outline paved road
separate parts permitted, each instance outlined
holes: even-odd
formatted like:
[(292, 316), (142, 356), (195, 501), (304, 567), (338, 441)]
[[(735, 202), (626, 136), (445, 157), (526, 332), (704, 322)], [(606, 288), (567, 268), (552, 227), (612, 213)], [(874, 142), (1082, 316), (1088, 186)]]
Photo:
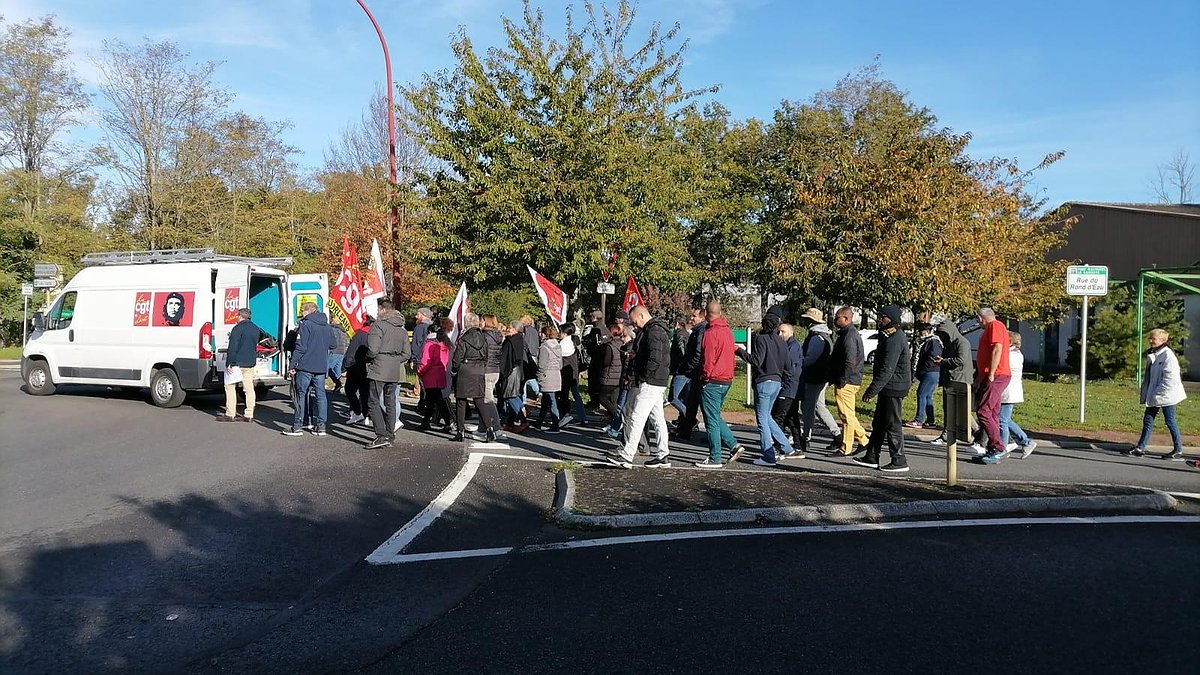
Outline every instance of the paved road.
[[(330, 438), (287, 438), (276, 433), (290, 418), (284, 398), (275, 396), (264, 405), (265, 427), (214, 424), (220, 398), (199, 398), (176, 410), (158, 410), (139, 396), (86, 388), (44, 399), (21, 394), (16, 373), (0, 372), (0, 669), (5, 672), (122, 671), (197, 672), (416, 670), (409, 662), (443, 673), (467, 669), (546, 671), (570, 656), (568, 638), (582, 645), (571, 662), (584, 670), (673, 670), (697, 663), (693, 648), (730, 670), (780, 670), (808, 657), (816, 664), (861, 664), (864, 671), (883, 669), (883, 653), (907, 662), (932, 644), (964, 644), (980, 663), (979, 617), (1008, 621), (1012, 635), (1038, 631), (1028, 663), (1049, 665), (1060, 640), (1087, 665), (1096, 644), (1125, 640), (1162, 673), (1176, 670), (1171, 654), (1196, 657), (1186, 646), (1162, 656), (1151, 626), (1177, 636), (1145, 616), (1197, 617), (1195, 577), (1162, 571), (1190, 569), (1197, 561), (1197, 525), (1035, 527), (791, 537), (755, 536), (369, 566), (362, 559), (431, 501), (462, 467), (464, 450), (439, 437), (405, 432), (397, 449), (363, 452), (364, 431), (334, 427)], [(525, 545), (607, 537), (618, 533), (562, 531), (545, 520), (554, 484), (545, 462), (489, 459), (447, 512), (405, 551), (414, 553)], [(962, 466), (966, 476), (1115, 481), (1195, 491), (1197, 476), (1178, 463), (1130, 460), (1106, 453), (1055, 450), (992, 467)], [(591, 430), (515, 438), (511, 454), (536, 458), (597, 459), (605, 446)], [(938, 475), (944, 462), (930, 448), (913, 450), (915, 474)], [(827, 457), (800, 463), (807, 470), (866, 472)], [(968, 575), (993, 557), (1024, 574)], [(885, 624), (898, 616), (907, 621), (916, 646), (905, 646)], [(1080, 638), (1051, 621), (1052, 609), (1090, 630)], [(915, 584), (901, 594), (886, 585), (898, 574)], [(679, 445), (678, 456), (700, 458), (699, 447)], [(1029, 603), (1032, 620), (1022, 624), (1017, 600)], [(996, 658), (1016, 659), (1011, 637)], [(885, 589), (884, 601), (866, 595), (864, 588)], [(856, 637), (866, 624), (878, 642)], [(1035, 593), (1046, 593), (1054, 604), (1037, 604)], [(781, 630), (759, 630), (759, 619)], [(771, 569), (772, 583), (756, 581)], [(502, 655), (484, 650), (500, 643)]]

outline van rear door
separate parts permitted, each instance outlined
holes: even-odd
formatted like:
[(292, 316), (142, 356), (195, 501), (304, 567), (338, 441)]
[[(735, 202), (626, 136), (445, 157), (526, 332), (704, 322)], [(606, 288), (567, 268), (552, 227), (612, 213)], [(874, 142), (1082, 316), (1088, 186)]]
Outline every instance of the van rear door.
[(223, 373), (225, 368), (230, 331), (238, 321), (238, 309), (248, 306), (249, 296), (248, 291), (249, 267), (245, 265), (232, 264), (215, 266), (214, 271), (213, 306), (209, 315), (212, 325), (213, 341), (217, 348), (214, 357), (218, 373)]
[(287, 366), (287, 355), (281, 348), (291, 324), (288, 308), (287, 274), (279, 269), (250, 266), (249, 271), (249, 299), (246, 306), (251, 310), (253, 321), (263, 333), (274, 341), (275, 348), (261, 348), (255, 376), (269, 386), (284, 385)]

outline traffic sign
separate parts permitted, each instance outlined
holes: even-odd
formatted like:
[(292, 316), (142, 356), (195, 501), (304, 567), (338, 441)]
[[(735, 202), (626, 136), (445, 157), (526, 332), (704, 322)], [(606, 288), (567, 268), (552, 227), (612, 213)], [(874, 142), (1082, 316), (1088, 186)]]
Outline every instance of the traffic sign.
[(1077, 265), (1075, 266), (1068, 266), (1066, 276), (1066, 290), (1068, 295), (1093, 297), (1106, 296), (1108, 291), (1108, 266), (1091, 266)]
[(58, 280), (55, 278), (35, 278), (33, 285), (34, 288), (43, 288), (50, 289), (55, 288), (58, 284)]
[(608, 283), (599, 283), (596, 288), (596, 292), (600, 294), (614, 294), (616, 289), (614, 284)]
[(34, 265), (34, 278), (56, 278), (61, 274), (61, 270), (57, 264), (49, 263), (38, 263)]
[(22, 296), (27, 297), (31, 297), (34, 292), (34, 284), (22, 284), (21, 291)]

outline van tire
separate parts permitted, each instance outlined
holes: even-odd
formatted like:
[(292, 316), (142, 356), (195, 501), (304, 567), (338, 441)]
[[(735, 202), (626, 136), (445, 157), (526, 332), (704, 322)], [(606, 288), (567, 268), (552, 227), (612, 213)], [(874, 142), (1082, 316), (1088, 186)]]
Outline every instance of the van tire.
[(186, 393), (180, 384), (179, 378), (172, 368), (161, 368), (153, 372), (150, 379), (150, 399), (157, 407), (172, 408), (180, 406), (184, 401)]
[(46, 361), (38, 360), (31, 362), (28, 368), (26, 376), (26, 389), (31, 395), (40, 396), (45, 396), (54, 394), (56, 390), (56, 386), (53, 381), (50, 369)]

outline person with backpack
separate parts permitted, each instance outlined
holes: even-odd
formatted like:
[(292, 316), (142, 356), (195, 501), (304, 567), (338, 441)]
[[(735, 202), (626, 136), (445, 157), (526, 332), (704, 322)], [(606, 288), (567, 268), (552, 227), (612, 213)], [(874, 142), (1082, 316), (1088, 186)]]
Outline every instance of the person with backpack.
[(799, 319), (808, 327), (808, 333), (801, 346), (803, 357), (800, 376), (802, 383), (801, 414), (802, 430), (805, 446), (810, 441), (814, 417), (819, 417), (833, 439), (830, 449), (840, 444), (841, 429), (825, 403), (832, 350), (834, 342), (830, 328), (826, 325), (823, 312), (816, 308), (809, 308)]
[(916, 325), (919, 344), (914, 377), (918, 383), (916, 415), (914, 420), (904, 423), (907, 428), (936, 429), (933, 396), (941, 377), (940, 368), (937, 361), (942, 355), (943, 347), (939, 338), (933, 334), (933, 326), (925, 321)]
[(366, 449), (377, 449), (392, 446), (399, 423), (399, 411), (395, 401), (399, 382), (405, 379), (405, 368), (411, 357), (411, 346), (403, 315), (394, 309), (391, 300), (384, 299), (379, 301), (379, 318), (373, 325), (367, 339), (367, 371), (371, 384), (369, 411), (375, 438), (366, 445)]
[[(586, 410), (579, 389), (578, 381), (581, 370), (580, 358), (581, 350), (575, 334), (576, 328), (573, 323), (562, 324), (559, 341), (562, 355), (562, 388), (558, 395), (558, 407), (564, 413), (559, 428), (563, 428), (572, 423), (577, 423), (582, 426), (587, 426)], [(572, 396), (574, 401), (572, 406)]]
[(324, 383), (329, 366), (328, 355), (337, 344), (327, 319), (314, 302), (307, 302), (302, 305), (302, 318), (299, 325), (292, 359), (289, 366), (289, 376), (296, 382), (297, 400), (292, 427), (282, 430), (283, 435), (298, 436), (302, 434), (307, 409), (309, 391), (314, 393), (316, 413), (313, 431), (316, 436), (325, 436), (328, 405)]

